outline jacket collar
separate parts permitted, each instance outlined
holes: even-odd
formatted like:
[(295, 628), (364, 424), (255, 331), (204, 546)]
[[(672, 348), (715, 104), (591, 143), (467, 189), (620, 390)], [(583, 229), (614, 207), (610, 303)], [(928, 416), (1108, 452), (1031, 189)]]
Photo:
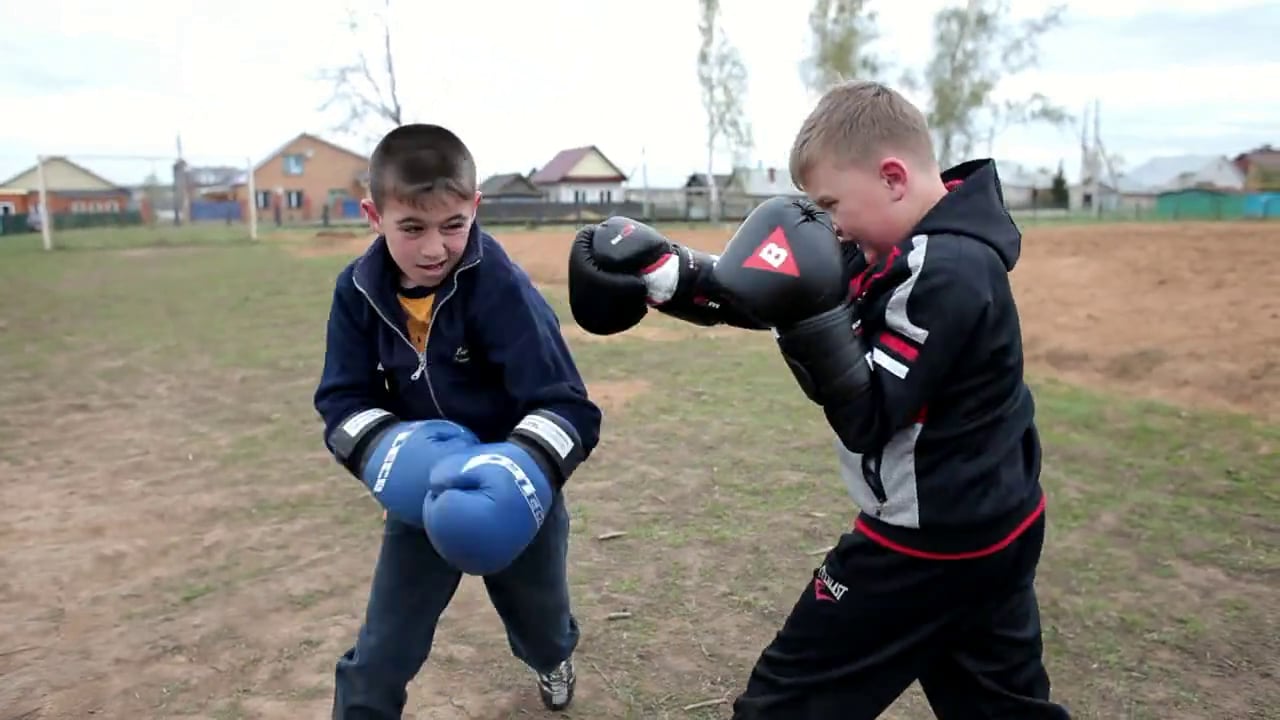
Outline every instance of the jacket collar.
[[(385, 236), (380, 233), (355, 263), (353, 278), (359, 290), (384, 312), (395, 312), (399, 305), (396, 301), (392, 290), (398, 283), (399, 271), (388, 250)], [(457, 282), (458, 274), (479, 264), (484, 259), (483, 232), (477, 219), (472, 224), (468, 237), (467, 244), (459, 261), (451, 273), (443, 279), (439, 287), (442, 292), (450, 292)]]

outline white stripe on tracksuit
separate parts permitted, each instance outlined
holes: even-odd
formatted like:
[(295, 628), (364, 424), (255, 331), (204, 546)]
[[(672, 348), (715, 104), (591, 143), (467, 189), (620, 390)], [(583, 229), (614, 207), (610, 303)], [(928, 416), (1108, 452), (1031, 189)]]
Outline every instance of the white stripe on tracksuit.
[[(875, 497), (863, 471), (863, 455), (849, 451), (838, 438), (834, 441), (841, 476), (852, 499), (863, 511), (886, 523), (906, 528), (918, 529), (920, 524), (920, 509), (915, 461), (916, 443), (924, 426), (919, 421), (895, 433), (881, 450), (879, 458), (870, 458), (871, 467), (879, 466), (878, 476), (887, 499), (883, 504)], [(921, 345), (927, 340), (929, 332), (913, 323), (907, 315), (907, 308), (911, 293), (922, 270), (928, 247), (928, 236), (918, 235), (911, 238), (912, 248), (906, 258), (911, 275), (894, 289), (886, 305), (885, 320), (887, 328)], [(876, 348), (871, 353), (872, 368), (883, 370), (901, 380), (906, 378), (910, 367)]]

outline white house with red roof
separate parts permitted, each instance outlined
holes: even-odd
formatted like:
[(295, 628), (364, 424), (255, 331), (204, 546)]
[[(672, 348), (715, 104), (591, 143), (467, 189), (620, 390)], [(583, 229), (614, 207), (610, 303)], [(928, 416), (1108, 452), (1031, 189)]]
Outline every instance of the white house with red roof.
[(593, 144), (561, 151), (529, 179), (542, 191), (546, 199), (553, 202), (572, 203), (608, 203), (623, 202), (625, 198), (624, 184), (628, 176)]

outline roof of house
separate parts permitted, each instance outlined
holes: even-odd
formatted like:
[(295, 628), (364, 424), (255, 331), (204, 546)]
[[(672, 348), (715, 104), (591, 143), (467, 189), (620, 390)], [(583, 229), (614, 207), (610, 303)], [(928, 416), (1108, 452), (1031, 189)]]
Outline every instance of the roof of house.
[(191, 183), (197, 186), (220, 186), (240, 184), (246, 182), (246, 171), (243, 167), (223, 166), (195, 166), (186, 168), (186, 173)]
[(368, 162), (368, 156), (349, 149), (309, 132), (302, 132), (280, 145), (276, 150), (267, 155), (258, 163), (253, 168), (255, 172), (259, 170), (272, 160), (281, 155), (290, 145), (299, 140), (305, 138), (309, 139), (357, 159)]
[(1153, 158), (1122, 175), (1120, 185), (1135, 188), (1144, 188), (1149, 191), (1157, 191), (1182, 188), (1202, 184), (1233, 188), (1243, 186), (1243, 179), (1238, 168), (1224, 156), (1214, 155), (1181, 155)]
[[(700, 172), (690, 173), (683, 188), (692, 188), (707, 187), (708, 184), (706, 180), (707, 174)], [(732, 173), (718, 173), (714, 175), (717, 187), (722, 188), (726, 187), (732, 178)]]
[(521, 173), (502, 173), (493, 175), (483, 181), (479, 188), (482, 194), (490, 196), (541, 196), (541, 191), (526, 177)]
[[(594, 145), (588, 145), (564, 150), (559, 152), (542, 168), (530, 178), (534, 184), (545, 184), (562, 182), (573, 179), (570, 173), (583, 159), (593, 152), (597, 153), (616, 172), (618, 181), (626, 181), (626, 174)], [(590, 178), (594, 180), (599, 180), (604, 178)]]
[[(1190, 154), (1152, 158), (1133, 169), (1120, 174), (1111, 182), (1105, 177), (1101, 185), (1123, 194), (1152, 195), (1166, 191), (1197, 187), (1215, 187), (1227, 189), (1242, 189), (1244, 184), (1244, 177), (1237, 164), (1227, 157), (1219, 155), (1198, 155)], [(1082, 182), (1087, 184), (1090, 179), (1086, 178)]]
[[(45, 166), (56, 161), (72, 167), (86, 176), (114, 189), (127, 190), (124, 185), (107, 179), (83, 166), (70, 160), (63, 156), (49, 156), (42, 159)], [(37, 170), (38, 165), (31, 166), (0, 183), (0, 187), (7, 187), (14, 181)]]
[(1269, 170), (1280, 170), (1280, 149), (1275, 148), (1270, 145), (1265, 145), (1242, 154), (1240, 157), (1243, 158), (1248, 165), (1256, 165)]
[(759, 167), (755, 168), (735, 168), (732, 174), (732, 179), (747, 196), (796, 196), (805, 194), (795, 187), (788, 169), (784, 168), (772, 168)]

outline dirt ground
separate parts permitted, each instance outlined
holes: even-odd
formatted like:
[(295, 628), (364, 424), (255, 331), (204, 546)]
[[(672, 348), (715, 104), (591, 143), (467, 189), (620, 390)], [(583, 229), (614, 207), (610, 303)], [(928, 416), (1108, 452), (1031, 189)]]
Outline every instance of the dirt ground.
[[(1121, 393), (1280, 418), (1280, 225), (1255, 223), (1219, 224), (1132, 224), (1031, 227), (1025, 231), (1023, 255), (1012, 276), (1021, 316), (1028, 361), (1033, 370), (1051, 373), (1067, 381), (1100, 386)], [(537, 280), (548, 283), (565, 283), (567, 239), (535, 233), (503, 234), (502, 241)], [(672, 238), (714, 252), (728, 239), (724, 232), (671, 231)]]
[[(221, 720), (327, 717), (334, 658), (348, 646), (361, 619), (379, 532), (373, 500), (337, 472), (320, 448), (310, 400), (333, 267), (298, 277), (297, 260), (233, 259), (229, 252), (176, 249), (57, 260), (58, 268), (12, 275), (0, 302), (0, 549), (0, 720), (197, 717)], [(842, 521), (844, 497), (804, 479), (813, 449), (797, 444), (765, 458), (749, 454), (768, 440), (745, 426), (722, 428), (724, 416), (763, 417), (769, 398), (730, 398), (732, 414), (697, 401), (732, 385), (725, 377), (679, 392), (679, 451), (625, 431), (663, 420), (628, 416), (631, 400), (654, 392), (659, 376), (619, 351), (616, 376), (588, 378), (594, 396), (612, 418), (591, 480), (575, 487), (574, 583), (588, 631), (579, 660), (579, 696), (570, 718), (719, 718), (794, 596), (775, 579), (813, 563)], [(1117, 393), (1280, 418), (1280, 226), (1247, 224), (1158, 225), (1030, 227), (1014, 278), (1032, 370)], [(1152, 676), (1141, 700), (1155, 708), (1164, 662), (1216, 693), (1226, 704), (1241, 685), (1223, 675), (1247, 673), (1257, 687), (1229, 717), (1243, 717), (1280, 666), (1244, 620), (1276, 572), (1261, 547), (1275, 545), (1275, 529), (1243, 509), (1237, 514), (1256, 527), (1238, 577), (1140, 557), (1142, 573), (1169, 572), (1103, 611), (1078, 605), (1076, 589), (1109, 569), (1092, 558), (1046, 574), (1059, 637), (1138, 637), (1153, 595), (1187, 612), (1212, 642), (1161, 627), (1170, 644), (1148, 654), (1145, 646), (1067, 656), (1067, 686), (1101, 718), (1120, 717), (1138, 668)], [(527, 674), (509, 658), (500, 626), (479, 582), (464, 582), (441, 625), (438, 647), (413, 689), (412, 719), (539, 717)], [(558, 292), (572, 233), (500, 232), (498, 237), (538, 283)], [(292, 238), (288, 247), (307, 257), (353, 256), (369, 241), (360, 233)], [(1139, 555), (1141, 536), (1105, 536), (1126, 509), (1120, 498), (1092, 530)], [(722, 247), (726, 233), (671, 229), (671, 237), (712, 252)], [(656, 323), (626, 337), (675, 345), (691, 331)], [(771, 550), (769, 561), (747, 561), (734, 537), (748, 530)], [(670, 483), (671, 465), (711, 453), (722, 459)], [(606, 354), (628, 340), (590, 338), (566, 322), (566, 334)], [(891, 718), (928, 718), (919, 694), (907, 698)], [(673, 364), (705, 362), (705, 350), (670, 350)], [(277, 298), (270, 288), (285, 270), (298, 297)], [(1237, 614), (1218, 619), (1198, 604), (1208, 597)], [(1208, 656), (1204, 649), (1252, 642), (1249, 651)], [(184, 305), (182, 289), (218, 279)], [(1081, 482), (1079, 507), (1099, 505)], [(479, 669), (499, 675), (496, 682), (476, 682)], [(1105, 462), (1091, 446), (1080, 462)], [(1166, 718), (1210, 717), (1169, 711)]]
[[(1263, 223), (1133, 224), (1032, 226), (1024, 231), (1023, 255), (1012, 276), (1022, 321), (1028, 363), (1032, 371), (1136, 397), (1144, 397), (1192, 406), (1239, 411), (1280, 420), (1280, 225)], [(495, 231), (501, 242), (539, 284), (562, 285), (566, 282), (566, 259), (572, 231), (559, 233)], [(339, 233), (298, 246), (303, 254), (355, 253), (364, 247), (367, 237)], [(712, 252), (724, 247), (727, 231), (669, 229), (671, 238)], [(662, 329), (640, 329), (660, 340)]]

